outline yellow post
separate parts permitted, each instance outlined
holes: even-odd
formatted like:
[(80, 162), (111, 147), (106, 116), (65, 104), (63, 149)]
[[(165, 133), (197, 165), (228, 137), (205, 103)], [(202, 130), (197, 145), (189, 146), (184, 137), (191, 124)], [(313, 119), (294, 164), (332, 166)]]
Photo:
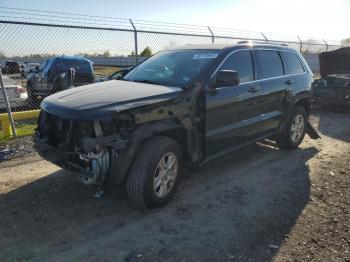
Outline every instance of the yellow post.
[[(12, 115), (14, 120), (21, 120), (37, 118), (39, 116), (40, 110), (33, 110), (29, 111), (13, 112)], [(9, 137), (13, 135), (9, 119), (8, 118), (8, 114), (4, 113), (6, 114), (0, 114), (0, 120), (1, 126), (3, 133), (4, 137)]]
[(7, 119), (9, 118), (0, 119), (0, 121), (2, 121), (1, 125), (2, 127), (4, 137), (9, 137), (13, 135), (12, 132), (12, 131), (9, 120)]

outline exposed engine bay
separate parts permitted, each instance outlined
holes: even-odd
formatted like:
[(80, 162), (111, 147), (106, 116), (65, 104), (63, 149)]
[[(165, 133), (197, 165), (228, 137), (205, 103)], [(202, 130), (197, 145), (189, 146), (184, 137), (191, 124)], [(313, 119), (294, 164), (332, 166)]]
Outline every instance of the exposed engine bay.
[(61, 118), (42, 111), (39, 120), (39, 128), (34, 138), (36, 141), (36, 146), (40, 148), (39, 153), (44, 154), (59, 166), (72, 171), (77, 171), (80, 175), (79, 179), (86, 185), (96, 184), (101, 185), (107, 177), (111, 167), (112, 158), (118, 156), (121, 149), (125, 148), (128, 141), (132, 123), (131, 119), (123, 121), (89, 121), (67, 120)]
[(319, 80), (315, 80), (313, 84), (313, 97), (314, 103), (323, 106), (328, 106), (326, 105), (335, 106), (350, 106), (350, 73), (348, 74), (341, 74), (329, 75), (324, 78)]
[(316, 79), (313, 83), (313, 100), (314, 104), (322, 106), (342, 107), (346, 106), (350, 106), (350, 48), (342, 48), (337, 50), (329, 52), (324, 52), (319, 55), (321, 79)]

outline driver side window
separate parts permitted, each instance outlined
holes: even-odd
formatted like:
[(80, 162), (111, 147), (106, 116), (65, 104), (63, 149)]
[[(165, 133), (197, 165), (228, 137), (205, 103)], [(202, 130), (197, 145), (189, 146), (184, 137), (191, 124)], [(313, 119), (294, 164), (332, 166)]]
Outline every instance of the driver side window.
[(251, 51), (247, 50), (242, 50), (233, 53), (228, 57), (222, 65), (219, 70), (233, 70), (237, 72), (239, 77), (240, 83), (244, 83), (246, 82), (253, 81), (254, 79), (254, 72)]

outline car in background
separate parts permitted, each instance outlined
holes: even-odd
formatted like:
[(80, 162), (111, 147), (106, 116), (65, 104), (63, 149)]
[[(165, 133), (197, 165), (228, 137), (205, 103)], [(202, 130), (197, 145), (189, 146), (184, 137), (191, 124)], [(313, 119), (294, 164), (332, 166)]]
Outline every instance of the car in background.
[[(3, 76), (3, 80), (7, 95), (8, 98), (10, 103), (11, 109), (16, 109), (21, 108), (27, 105), (28, 95), (26, 88), (23, 87), (17, 84), (17, 82), (13, 79), (7, 76)], [(0, 111), (6, 111), (6, 105), (2, 90), (0, 90)]]
[(25, 63), (22, 71), (21, 74), (24, 78), (28, 78), (27, 77), (30, 73), (34, 73), (38, 71), (39, 71), (41, 64), (39, 63)]
[(3, 74), (20, 74), (22, 72), (24, 65), (23, 63), (15, 61), (6, 61), (4, 65), (1, 70)]
[(350, 47), (338, 49), (330, 52), (324, 52), (319, 55), (320, 66), (320, 70), (321, 78), (314, 81), (312, 86), (313, 88), (313, 101), (314, 105), (323, 107), (327, 107), (337, 109), (344, 109), (350, 107)]
[(43, 63), (38, 70), (28, 75), (27, 80), (27, 87), (31, 102), (39, 102), (45, 97), (57, 92), (74, 87), (90, 84), (95, 82), (95, 79), (91, 60), (78, 56), (59, 56), (57, 57), (50, 58)]
[(95, 82), (101, 82), (113, 80), (122, 80), (125, 75), (130, 72), (133, 68), (134, 67), (127, 67), (129, 68), (125, 68), (118, 70), (112, 74), (105, 78), (96, 79), (98, 80)]

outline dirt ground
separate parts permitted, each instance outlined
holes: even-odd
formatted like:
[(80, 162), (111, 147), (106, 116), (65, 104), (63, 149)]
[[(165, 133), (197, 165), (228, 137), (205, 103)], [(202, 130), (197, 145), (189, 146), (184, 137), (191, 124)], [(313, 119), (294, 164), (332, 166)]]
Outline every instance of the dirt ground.
[(73, 175), (35, 156), (0, 163), (0, 261), (7, 261), (213, 261), (350, 261), (350, 114), (317, 111), (312, 117), (312, 122), (322, 136), (321, 140), (306, 139), (300, 149), (291, 152), (279, 150), (268, 140), (248, 147), (205, 165), (195, 174), (185, 174), (174, 201), (162, 209), (150, 211), (141, 211), (132, 207), (122, 186), (109, 186), (103, 199), (93, 199), (94, 189), (82, 186)]

